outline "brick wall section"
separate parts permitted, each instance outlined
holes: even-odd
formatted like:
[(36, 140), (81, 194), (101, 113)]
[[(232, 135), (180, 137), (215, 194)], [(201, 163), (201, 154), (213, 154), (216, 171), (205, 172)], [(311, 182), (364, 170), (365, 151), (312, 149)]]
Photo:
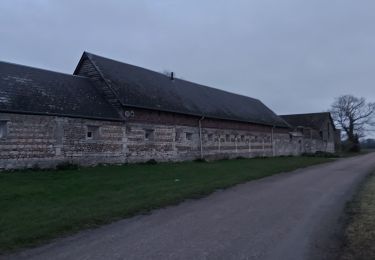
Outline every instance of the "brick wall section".
[[(187, 126), (198, 127), (199, 121), (202, 117), (167, 112), (144, 109), (130, 107), (126, 107), (125, 111), (131, 112), (132, 116), (128, 117), (126, 120), (129, 122), (145, 123), (144, 122), (155, 124), (176, 125), (182, 125)], [(243, 122), (215, 119), (205, 118), (201, 121), (202, 127), (207, 128), (214, 128), (227, 129), (242, 130), (262, 132), (271, 132), (272, 126), (259, 125), (259, 124)], [(275, 131), (284, 133), (288, 133), (291, 129), (283, 128), (276, 128)]]
[[(134, 162), (151, 159), (176, 161), (199, 158), (201, 157), (199, 123), (200, 117), (134, 108), (127, 107), (126, 110), (130, 116), (127, 120), (127, 125), (128, 149), (126, 157), (129, 162)], [(296, 155), (301, 153), (302, 149), (298, 139), (290, 139), (289, 133), (289, 129), (230, 121), (213, 119), (201, 119), (202, 134), (202, 154), (204, 158), (211, 159), (242, 157), (268, 156), (277, 155)], [(145, 139), (146, 132), (152, 132), (152, 139)]]

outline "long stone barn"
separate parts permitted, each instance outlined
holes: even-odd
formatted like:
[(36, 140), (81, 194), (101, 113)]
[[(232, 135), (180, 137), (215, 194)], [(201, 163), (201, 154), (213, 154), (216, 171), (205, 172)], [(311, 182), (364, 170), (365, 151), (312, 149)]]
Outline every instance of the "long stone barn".
[[(53, 167), (60, 163), (68, 162), (82, 165), (117, 164), (147, 161), (153, 159), (157, 161), (178, 161), (202, 158), (209, 159), (264, 156), (297, 155), (307, 151), (304, 146), (304, 135), (256, 99), (197, 84), (152, 71), (85, 52), (72, 75), (54, 72), (0, 61), (0, 169), (9, 169), (35, 167)], [(330, 146), (321, 146), (320, 150), (333, 152)], [(322, 137), (313, 135), (316, 140)], [(331, 129), (335, 130), (333, 123)]]

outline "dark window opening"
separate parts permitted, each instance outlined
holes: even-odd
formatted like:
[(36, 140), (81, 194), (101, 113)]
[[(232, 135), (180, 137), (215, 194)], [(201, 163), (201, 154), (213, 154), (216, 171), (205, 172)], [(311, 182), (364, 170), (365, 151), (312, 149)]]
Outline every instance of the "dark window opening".
[(150, 129), (146, 129), (145, 132), (145, 140), (152, 140), (154, 136), (154, 130)]
[(175, 140), (176, 142), (180, 140), (181, 134), (180, 132), (176, 132), (175, 135)]
[(6, 138), (7, 134), (7, 121), (0, 121), (0, 139), (5, 138)]
[(99, 136), (99, 126), (87, 126), (86, 139), (90, 140), (95, 139), (97, 139)]
[(191, 141), (193, 136), (193, 134), (191, 133), (186, 133), (186, 140), (187, 140)]

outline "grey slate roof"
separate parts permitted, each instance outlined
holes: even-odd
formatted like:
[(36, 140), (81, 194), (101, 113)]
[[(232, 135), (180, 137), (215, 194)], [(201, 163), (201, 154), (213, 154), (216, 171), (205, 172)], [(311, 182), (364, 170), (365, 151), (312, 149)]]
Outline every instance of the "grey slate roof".
[(5, 112), (57, 115), (71, 116), (76, 117), (120, 120), (119, 115), (98, 92), (92, 84), (90, 79), (61, 73), (55, 72), (4, 62), (0, 62), (0, 111)]
[(315, 113), (301, 114), (281, 115), (279, 116), (282, 118), (291, 125), (295, 127), (300, 127), (300, 126), (312, 128), (316, 130), (320, 130), (327, 119), (331, 120), (331, 121), (334, 127), (334, 125), (331, 116), (329, 112), (324, 112), (320, 113)]
[(151, 109), (220, 119), (249, 122), (267, 125), (273, 125), (281, 127), (289, 127), (287, 123), (267, 107), (260, 101), (256, 99), (205, 86), (179, 79), (172, 80), (167, 76), (163, 74), (139, 67), (102, 57), (85, 52), (82, 56), (89, 58), (116, 93), (121, 103), (125, 106)]

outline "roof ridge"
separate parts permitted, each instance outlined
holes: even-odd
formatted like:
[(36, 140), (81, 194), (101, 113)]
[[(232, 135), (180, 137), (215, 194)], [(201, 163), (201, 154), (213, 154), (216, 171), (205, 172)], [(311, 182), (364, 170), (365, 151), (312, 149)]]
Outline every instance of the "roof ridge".
[[(0, 104), (0, 110), (16, 113), (42, 114), (67, 116), (87, 118), (97, 118), (106, 119), (120, 118), (118, 114), (100, 94), (100, 93), (93, 85), (92, 79), (85, 77), (62, 73), (6, 62), (0, 62), (0, 89), (5, 97)], [(19, 102), (21, 98), (25, 101)]]
[(314, 112), (312, 113), (303, 113), (293, 114), (289, 114), (277, 115), (281, 117), (284, 116), (302, 116), (311, 115), (326, 114), (330, 114), (330, 112)]
[(34, 67), (29, 65), (25, 65), (17, 63), (4, 61), (0, 60), (0, 65), (1, 63), (5, 64), (15, 66), (23, 67), (36, 70), (52, 73), (54, 73), (66, 76), (75, 77), (79, 78), (90, 79), (90, 78), (84, 76), (71, 74), (62, 72), (45, 69), (44, 68)]
[(173, 82), (165, 74), (145, 68), (123, 62), (84, 51), (82, 57), (91, 61), (102, 75), (104, 79), (110, 81), (115, 93), (118, 93), (118, 98), (124, 106), (133, 107), (139, 107), (156, 110), (163, 111), (200, 116), (210, 117), (219, 119), (239, 121), (284, 127), (289, 127), (288, 123), (276, 114), (262, 102), (258, 99), (216, 88), (207, 86), (183, 79), (176, 78)]
[[(242, 94), (231, 92), (230, 91), (205, 85), (184, 79), (179, 78), (175, 76), (174, 80), (179, 81), (185, 82), (190, 84), (198, 86), (212, 89), (218, 91), (220, 91), (233, 95), (241, 96), (242, 97), (251, 99), (256, 101), (261, 102), (259, 99)], [(85, 54), (90, 58), (89, 56), (94, 56), (115, 62), (121, 63), (125, 65), (130, 66), (150, 72), (158, 74), (161, 76), (167, 77), (167, 75), (166, 75), (161, 72), (135, 65), (121, 61), (95, 54), (85, 51), (84, 51), (83, 55), (85, 55)]]

